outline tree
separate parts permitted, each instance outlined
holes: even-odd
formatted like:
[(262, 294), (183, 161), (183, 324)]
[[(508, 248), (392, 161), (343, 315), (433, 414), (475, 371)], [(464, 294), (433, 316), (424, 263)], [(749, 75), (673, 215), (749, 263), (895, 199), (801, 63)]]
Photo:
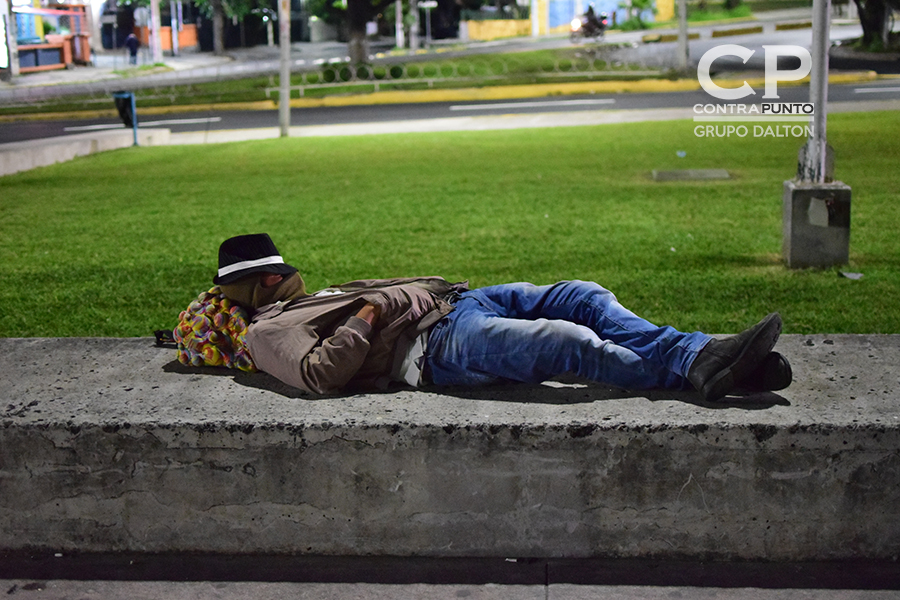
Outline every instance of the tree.
[(347, 0), (347, 20), (349, 35), (349, 42), (348, 53), (353, 64), (364, 63), (368, 61), (368, 43), (366, 35), (366, 24), (393, 2), (395, 0)]
[(858, 9), (859, 17), (863, 31), (862, 46), (866, 49), (885, 49), (889, 43), (890, 11), (895, 10), (900, 10), (900, 0), (854, 0)]
[(253, 9), (262, 8), (271, 8), (269, 0), (195, 0), (195, 2), (206, 14), (212, 18), (213, 26), (213, 54), (218, 55), (224, 54), (224, 21), (226, 17), (242, 21)]

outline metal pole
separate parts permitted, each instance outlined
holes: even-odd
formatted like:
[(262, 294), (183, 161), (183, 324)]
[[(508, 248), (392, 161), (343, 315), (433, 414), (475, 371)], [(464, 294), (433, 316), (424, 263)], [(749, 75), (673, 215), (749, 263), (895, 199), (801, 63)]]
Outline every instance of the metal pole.
[(688, 69), (689, 53), (688, 27), (687, 22), (687, 5), (686, 0), (678, 0), (679, 21), (678, 44), (678, 68), (682, 73), (686, 73)]
[(179, 52), (179, 32), (180, 28), (178, 16), (178, 9), (176, 8), (176, 4), (180, 4), (180, 1), (170, 0), (170, 19), (171, 41), (172, 52), (173, 56), (178, 56)]
[(279, 0), (278, 6), (280, 57), (279, 94), (279, 120), (281, 137), (288, 137), (290, 125), (290, 0)]
[(153, 64), (162, 63), (162, 51), (160, 35), (161, 29), (161, 18), (159, 0), (151, 0), (150, 40), (152, 61)]
[(136, 109), (136, 99), (133, 91), (130, 95), (131, 111), (132, 115), (133, 129), (134, 141), (133, 145), (138, 147), (138, 123)]
[(804, 163), (801, 167), (800, 180), (816, 183), (824, 183), (826, 174), (826, 155), (827, 137), (826, 133), (827, 115), (828, 73), (829, 59), (828, 54), (830, 43), (830, 16), (831, 4), (830, 0), (813, 0), (813, 35), (811, 51), (812, 62), (810, 80), (810, 100), (814, 105), (815, 115), (813, 121), (813, 131), (807, 142)]

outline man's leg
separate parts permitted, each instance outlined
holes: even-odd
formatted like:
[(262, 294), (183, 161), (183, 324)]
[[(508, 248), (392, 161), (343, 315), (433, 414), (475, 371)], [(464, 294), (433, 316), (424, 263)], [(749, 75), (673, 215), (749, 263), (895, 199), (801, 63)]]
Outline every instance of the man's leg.
[(766, 360), (780, 335), (782, 324), (778, 313), (770, 314), (754, 326), (737, 335), (724, 340), (715, 340), (703, 333), (682, 333), (671, 327), (658, 327), (635, 315), (619, 304), (611, 292), (594, 283), (570, 281), (539, 287), (528, 284), (514, 284), (476, 290), (471, 292), (505, 316), (517, 318), (539, 318), (562, 319), (589, 326), (602, 339), (631, 350), (644, 359), (663, 366), (675, 374), (686, 378), (706, 400), (716, 400), (749, 381), (773, 382), (762, 386), (769, 389), (781, 389), (789, 385), (791, 376), (789, 364), (783, 357), (775, 356), (780, 360), (770, 361)]
[(538, 383), (564, 373), (573, 373), (592, 380), (628, 389), (644, 389), (660, 387), (680, 387), (684, 380), (660, 365), (642, 358), (632, 351), (599, 338), (590, 328), (567, 321), (540, 318), (532, 320), (504, 318), (472, 298), (464, 298), (457, 302), (457, 309), (437, 324), (429, 337), (427, 352), (431, 380), (437, 385), (482, 385), (506, 381)]
[(463, 295), (456, 312), (440, 323), (433, 333), (434, 349), (429, 351), (434, 383), (487, 383), (498, 377), (520, 381), (540, 381), (569, 370), (594, 380), (634, 389), (653, 387), (686, 387), (688, 381), (707, 400), (716, 400), (744, 382), (756, 380), (777, 382), (767, 389), (781, 389), (790, 384), (790, 368), (782, 356), (771, 366), (767, 360), (781, 330), (781, 319), (775, 312), (740, 334), (720, 342), (703, 333), (682, 333), (671, 327), (657, 327), (624, 308), (609, 291), (596, 284), (574, 281), (539, 287), (528, 284), (510, 284), (474, 290)]
[(630, 350), (643, 359), (659, 365), (680, 376), (686, 376), (694, 359), (712, 338), (704, 333), (683, 333), (670, 326), (659, 327), (634, 314), (619, 303), (612, 292), (593, 282), (566, 281), (541, 287), (525, 283), (508, 284), (475, 290), (471, 293), (503, 317), (530, 320), (542, 318), (567, 321), (588, 327), (601, 339)]

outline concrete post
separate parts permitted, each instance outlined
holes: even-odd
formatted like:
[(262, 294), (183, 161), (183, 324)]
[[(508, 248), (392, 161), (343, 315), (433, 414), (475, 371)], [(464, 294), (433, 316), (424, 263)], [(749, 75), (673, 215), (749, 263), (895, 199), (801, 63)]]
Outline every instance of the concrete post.
[(278, 7), (280, 58), (279, 91), (279, 113), (280, 137), (289, 137), (290, 119), (290, 5), (290, 0), (279, 0)]
[(829, 25), (831, 6), (830, 0), (813, 0), (813, 38), (811, 50), (812, 64), (810, 86), (810, 102), (814, 104), (813, 128), (806, 145), (800, 151), (797, 180), (785, 182), (783, 194), (783, 258), (788, 268), (827, 267), (847, 263), (849, 259), (850, 209), (851, 188), (841, 182), (834, 182), (832, 176), (832, 159), (827, 142), (828, 53), (830, 45)]

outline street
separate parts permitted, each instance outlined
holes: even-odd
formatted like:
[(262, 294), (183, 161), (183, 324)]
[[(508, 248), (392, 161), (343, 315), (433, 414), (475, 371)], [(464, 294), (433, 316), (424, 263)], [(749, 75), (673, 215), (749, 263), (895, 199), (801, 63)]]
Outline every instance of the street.
[[(701, 90), (685, 92), (633, 93), (603, 96), (591, 95), (492, 101), (398, 104), (292, 109), (291, 125), (295, 127), (343, 124), (380, 123), (414, 120), (518, 114), (569, 113), (581, 111), (648, 110), (671, 108), (690, 108), (697, 104), (706, 104), (714, 99)], [(278, 110), (259, 111), (210, 110), (181, 112), (173, 114), (141, 116), (138, 110), (139, 127), (165, 127), (176, 133), (278, 127)], [(5, 142), (39, 139), (89, 131), (124, 127), (118, 118), (101, 118), (83, 119), (65, 118), (63, 119), (24, 121), (0, 124), (0, 138)], [(900, 100), (900, 83), (888, 81), (829, 86), (829, 103), (854, 103), (862, 110), (876, 101)], [(781, 102), (807, 102), (809, 97), (808, 86), (780, 87)]]

